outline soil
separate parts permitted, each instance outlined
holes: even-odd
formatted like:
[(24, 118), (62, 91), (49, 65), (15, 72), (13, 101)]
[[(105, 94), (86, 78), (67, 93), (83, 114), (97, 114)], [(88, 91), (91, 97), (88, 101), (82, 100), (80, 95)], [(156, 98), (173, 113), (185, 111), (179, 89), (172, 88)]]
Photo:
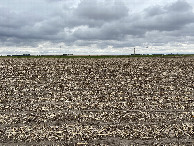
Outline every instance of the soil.
[(184, 58), (154, 58), (106, 58), (102, 59), (71, 58), (67, 59), (51, 58), (0, 58), (0, 145), (124, 145), (193, 145), (194, 137), (193, 129), (194, 115), (194, 58), (190, 57)]

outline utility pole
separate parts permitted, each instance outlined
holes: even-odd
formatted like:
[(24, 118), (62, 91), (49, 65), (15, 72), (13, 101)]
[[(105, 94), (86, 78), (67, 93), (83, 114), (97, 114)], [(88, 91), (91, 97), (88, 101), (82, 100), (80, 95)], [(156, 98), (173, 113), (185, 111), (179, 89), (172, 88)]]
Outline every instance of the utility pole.
[(135, 54), (135, 47), (134, 49), (134, 56)]
[(60, 49), (59, 50), (61, 54), (62, 52), (61, 47), (60, 45)]

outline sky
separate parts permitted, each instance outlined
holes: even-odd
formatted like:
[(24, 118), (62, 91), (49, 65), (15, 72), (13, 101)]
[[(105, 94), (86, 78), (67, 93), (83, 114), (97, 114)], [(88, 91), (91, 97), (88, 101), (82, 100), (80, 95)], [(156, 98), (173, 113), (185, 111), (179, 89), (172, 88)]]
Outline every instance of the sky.
[(132, 54), (135, 47), (137, 54), (145, 54), (160, 53), (164, 54), (173, 53), (194, 53), (194, 0), (134, 0), (0, 0), (0, 55), (27, 54), (37, 55), (40, 54), (64, 54), (87, 55), (125, 55)]

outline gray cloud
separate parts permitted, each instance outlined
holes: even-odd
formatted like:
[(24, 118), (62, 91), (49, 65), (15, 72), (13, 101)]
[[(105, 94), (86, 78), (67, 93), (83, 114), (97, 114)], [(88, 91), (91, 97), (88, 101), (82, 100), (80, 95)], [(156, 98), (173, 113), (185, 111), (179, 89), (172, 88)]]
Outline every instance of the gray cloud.
[[(143, 14), (134, 14), (134, 16), (126, 15), (125, 15), (123, 19), (122, 17), (118, 20), (116, 20), (112, 22), (107, 22), (109, 23), (104, 22), (101, 27), (97, 28), (80, 28), (76, 30), (73, 34), (73, 35), (79, 39), (87, 40), (88, 39), (112, 40), (117, 39), (115, 40), (124, 39), (127, 35), (138, 36), (143, 37), (146, 32), (149, 31), (155, 30), (162, 31), (170, 31), (179, 30), (186, 25), (194, 22), (194, 13), (189, 9), (185, 9), (191, 7), (189, 4), (183, 1), (178, 1), (168, 6), (165, 7), (153, 6), (150, 8), (145, 9), (142, 13)], [(179, 5), (183, 5), (185, 7), (184, 11), (176, 13), (175, 10), (178, 9)], [(105, 17), (100, 19), (106, 19), (106, 15)], [(171, 7), (174, 9), (172, 12)], [(103, 17), (103, 15), (100, 16)], [(98, 22), (98, 20), (95, 21)]]
[(115, 1), (109, 1), (89, 0), (83, 0), (78, 6), (75, 10), (75, 14), (79, 16), (80, 17), (96, 20), (98, 21), (99, 20), (109, 21), (117, 19), (115, 20), (117, 20), (128, 15), (128, 9), (123, 3), (119, 3)]
[(183, 0), (178, 0), (178, 1), (165, 7), (165, 9), (169, 11), (173, 11), (177, 13), (178, 11), (178, 13), (182, 13), (183, 12), (184, 13), (186, 11), (192, 11), (192, 6), (188, 4), (188, 3)]
[(161, 15), (165, 13), (165, 12), (166, 11), (159, 6), (154, 6), (147, 8), (144, 10), (145, 12), (146, 17), (153, 17), (159, 15)]

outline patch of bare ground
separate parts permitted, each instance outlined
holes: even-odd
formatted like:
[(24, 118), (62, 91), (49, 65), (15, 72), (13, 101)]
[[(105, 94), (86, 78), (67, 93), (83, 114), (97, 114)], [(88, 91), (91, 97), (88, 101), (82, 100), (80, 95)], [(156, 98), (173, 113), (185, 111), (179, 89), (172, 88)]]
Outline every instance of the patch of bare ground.
[(69, 59), (45, 58), (0, 58), (0, 144), (3, 145), (192, 145), (194, 138), (193, 128), (194, 116), (194, 58), (190, 57), (186, 58), (118, 58), (96, 59), (73, 58)]

